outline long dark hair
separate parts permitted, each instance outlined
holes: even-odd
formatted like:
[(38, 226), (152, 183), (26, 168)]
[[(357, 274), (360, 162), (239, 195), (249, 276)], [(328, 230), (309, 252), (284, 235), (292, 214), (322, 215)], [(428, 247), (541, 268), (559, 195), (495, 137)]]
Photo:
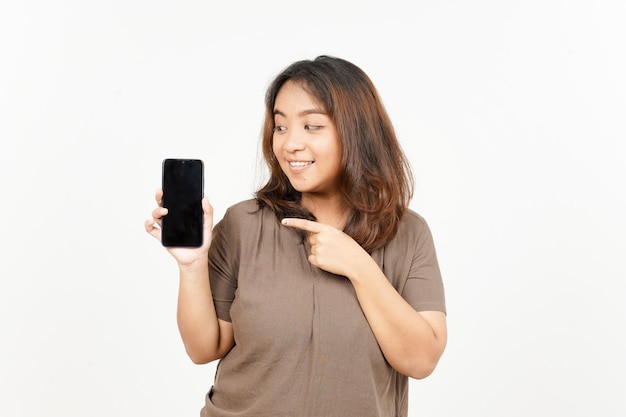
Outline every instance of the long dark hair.
[(255, 194), (259, 206), (271, 209), (279, 219), (286, 217), (298, 217), (314, 220), (314, 216), (300, 204), (302, 194), (295, 190), (282, 170), (273, 151), (274, 111), (276, 96), (283, 85), (288, 81), (295, 83), (316, 99), (335, 123), (343, 151), (342, 171), (339, 180), (339, 187), (349, 212), (344, 231), (353, 238), (366, 250), (370, 252), (384, 245), (396, 234), (399, 222), (407, 208), (413, 193), (413, 178), (410, 166), (399, 144), (389, 117), (371, 80), (359, 67), (343, 59), (327, 56), (320, 56), (315, 59), (295, 62), (282, 71), (269, 86), (265, 99), (266, 110), (262, 136), (262, 148), (264, 157), (269, 169), (270, 178)]

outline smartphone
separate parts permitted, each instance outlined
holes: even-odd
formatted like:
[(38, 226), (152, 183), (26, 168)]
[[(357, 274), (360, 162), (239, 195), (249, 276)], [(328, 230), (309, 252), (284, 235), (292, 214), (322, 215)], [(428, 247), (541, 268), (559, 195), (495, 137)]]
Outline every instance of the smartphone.
[(198, 247), (202, 245), (203, 239), (203, 211), (201, 202), (204, 194), (204, 165), (202, 160), (196, 159), (164, 159), (162, 165), (162, 185), (163, 193), (162, 206), (168, 209), (168, 214), (162, 218), (162, 234), (161, 238), (163, 246), (170, 247)]

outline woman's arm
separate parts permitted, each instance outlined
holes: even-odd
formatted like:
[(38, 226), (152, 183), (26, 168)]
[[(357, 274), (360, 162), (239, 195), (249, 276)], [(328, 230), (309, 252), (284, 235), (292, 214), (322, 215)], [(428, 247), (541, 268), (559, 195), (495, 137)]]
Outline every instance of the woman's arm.
[[(229, 351), (234, 342), (233, 332), (231, 323), (218, 319), (214, 305), (210, 286), (208, 264), (208, 250), (211, 243), (213, 219), (213, 209), (206, 198), (202, 201), (204, 213), (204, 240), (202, 246), (198, 248), (167, 248), (168, 252), (176, 259), (179, 269), (179, 288), (177, 318), (179, 330), (188, 355), (194, 363), (206, 363), (222, 357)], [(167, 209), (162, 207), (162, 190), (158, 190), (155, 196), (158, 206), (152, 213), (152, 219), (145, 221), (145, 227), (147, 232), (160, 241), (161, 237), (161, 218), (167, 214)]]
[(346, 276), (354, 286), (359, 303), (385, 357), (392, 367), (403, 374), (417, 379), (424, 378), (433, 372), (445, 348), (447, 340), (446, 316), (444, 312), (432, 311), (417, 312), (393, 287), (380, 268), (367, 252), (349, 236), (332, 226), (306, 220), (289, 218), (282, 221), (284, 225), (301, 229), (310, 233), (308, 238), (311, 248), (309, 260), (313, 265), (332, 273)]
[(433, 372), (445, 348), (447, 340), (446, 314), (439, 311), (426, 311), (418, 312), (410, 305), (402, 297), (390, 283), (373, 259), (367, 253), (355, 264), (356, 268), (348, 277), (354, 286), (360, 305), (377, 340), (387, 360), (395, 369), (404, 374), (417, 379), (425, 378)]
[(217, 318), (209, 282), (208, 262), (205, 260), (197, 263), (186, 265), (179, 265), (180, 277), (177, 316), (178, 327), (187, 353), (193, 362), (197, 364), (204, 364), (223, 357), (233, 346), (234, 340), (232, 324)]

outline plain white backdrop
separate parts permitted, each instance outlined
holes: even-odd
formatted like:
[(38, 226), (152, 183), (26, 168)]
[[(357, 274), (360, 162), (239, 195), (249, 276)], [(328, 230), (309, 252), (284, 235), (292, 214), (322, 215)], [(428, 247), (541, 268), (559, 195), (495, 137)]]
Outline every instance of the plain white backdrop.
[(626, 416), (626, 246), (625, 242), (626, 114), (626, 7), (623, 1), (386, 1), (252, 2), (114, 0), (105, 2), (27, 0), (1, 3), (0, 12), (0, 416), (108, 417), (113, 416), (195, 417), (212, 382), (216, 365), (194, 366), (186, 356), (176, 326), (177, 269), (172, 258), (142, 228), (154, 206), (153, 193), (160, 185), (161, 159), (168, 157), (199, 157), (206, 162), (206, 191), (220, 219), (226, 207), (250, 196), (264, 177), (258, 146), (265, 90), (272, 77), (292, 61), (327, 53), (349, 59), (365, 70), (376, 84), (416, 173), (417, 187), (412, 207), (428, 220), (434, 235), (448, 296), (449, 346), (433, 376), (410, 384), (410, 416)]

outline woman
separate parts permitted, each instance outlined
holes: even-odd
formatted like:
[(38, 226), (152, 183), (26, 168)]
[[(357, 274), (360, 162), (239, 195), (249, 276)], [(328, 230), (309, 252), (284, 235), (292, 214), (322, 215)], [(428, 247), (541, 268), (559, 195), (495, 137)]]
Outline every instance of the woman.
[[(178, 324), (189, 357), (198, 364), (220, 359), (213, 387), (207, 396), (201, 416), (406, 416), (408, 412), (408, 377), (423, 378), (432, 373), (445, 348), (447, 335), (444, 292), (432, 237), (424, 219), (408, 208), (413, 186), (410, 169), (382, 103), (368, 76), (354, 64), (338, 58), (321, 56), (316, 59), (296, 62), (280, 73), (268, 88), (262, 144), (271, 177), (253, 198), (231, 206), (213, 230), (212, 206), (204, 199), (205, 241), (199, 249), (167, 248), (178, 262), (180, 273)], [(146, 225), (147, 231), (159, 240), (161, 219), (168, 211), (160, 206), (161, 191), (155, 196), (159, 205)]]

